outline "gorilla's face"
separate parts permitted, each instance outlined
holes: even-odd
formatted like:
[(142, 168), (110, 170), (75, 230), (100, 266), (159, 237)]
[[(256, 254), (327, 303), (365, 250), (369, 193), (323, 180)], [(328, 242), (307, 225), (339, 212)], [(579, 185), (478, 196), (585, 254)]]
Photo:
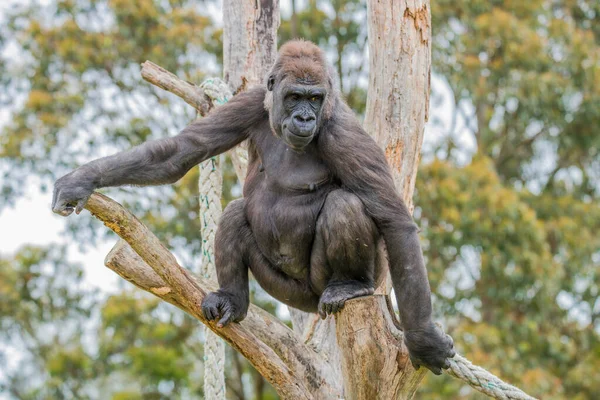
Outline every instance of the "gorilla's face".
[[(304, 84), (296, 82), (287, 84), (283, 82), (274, 90), (273, 97), (273, 104), (271, 110), (271, 122), (276, 135), (280, 137), (288, 146), (297, 151), (301, 151), (305, 147), (311, 142), (317, 133), (321, 120), (321, 112), (326, 94), (326, 89), (322, 86), (318, 85)], [(274, 85), (270, 85), (272, 91)]]

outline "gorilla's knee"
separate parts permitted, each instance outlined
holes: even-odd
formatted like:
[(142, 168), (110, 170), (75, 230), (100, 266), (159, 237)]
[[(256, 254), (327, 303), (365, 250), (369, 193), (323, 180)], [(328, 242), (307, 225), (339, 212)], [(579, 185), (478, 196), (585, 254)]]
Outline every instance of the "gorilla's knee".
[(322, 243), (323, 255), (335, 276), (336, 270), (357, 271), (372, 270), (377, 246), (378, 232), (373, 220), (366, 213), (363, 204), (359, 198), (353, 194), (342, 190), (336, 190), (329, 194), (327, 198), (318, 221), (318, 232)]
[(375, 238), (377, 230), (373, 221), (366, 213), (364, 206), (361, 200), (355, 195), (349, 192), (339, 189), (334, 191), (329, 194), (325, 202), (321, 215), (324, 229), (330, 234), (343, 239), (362, 240), (370, 242)]
[(239, 230), (240, 224), (244, 224), (246, 220), (245, 213), (244, 204), (244, 199), (237, 199), (232, 201), (228, 204), (223, 212), (218, 225), (218, 230), (221, 231), (221, 230), (226, 231), (233, 229)]

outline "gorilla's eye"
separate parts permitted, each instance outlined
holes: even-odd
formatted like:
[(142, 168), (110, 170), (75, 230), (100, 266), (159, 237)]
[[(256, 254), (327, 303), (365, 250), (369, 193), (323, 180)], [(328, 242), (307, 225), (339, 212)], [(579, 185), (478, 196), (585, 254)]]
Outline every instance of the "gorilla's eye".
[(321, 100), (321, 97), (319, 96), (315, 96), (317, 95), (313, 96), (309, 99), (312, 102), (316, 102)]

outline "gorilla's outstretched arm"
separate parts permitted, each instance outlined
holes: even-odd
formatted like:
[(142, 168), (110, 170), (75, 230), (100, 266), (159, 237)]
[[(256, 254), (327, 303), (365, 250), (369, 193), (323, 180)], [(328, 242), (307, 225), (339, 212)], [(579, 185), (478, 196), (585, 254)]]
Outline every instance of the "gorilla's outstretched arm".
[(268, 118), (264, 105), (265, 89), (256, 88), (235, 96), (231, 101), (215, 110), (205, 118), (196, 121), (184, 129), (181, 133), (174, 137), (147, 142), (130, 150), (96, 160), (84, 165), (59, 179), (55, 185), (52, 208), (54, 212), (63, 215), (69, 215), (75, 210), (80, 213), (93, 190), (103, 187), (127, 185), (157, 185), (175, 182), (194, 166), (215, 155), (225, 152), (247, 138), (252, 127)]

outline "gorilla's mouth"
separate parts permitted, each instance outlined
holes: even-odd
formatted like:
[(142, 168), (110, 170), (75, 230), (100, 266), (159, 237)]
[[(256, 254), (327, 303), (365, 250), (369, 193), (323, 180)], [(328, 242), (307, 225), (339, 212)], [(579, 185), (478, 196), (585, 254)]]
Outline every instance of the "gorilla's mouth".
[(307, 146), (312, 140), (314, 136), (314, 130), (306, 132), (300, 132), (298, 133), (294, 132), (286, 126), (284, 126), (283, 133), (283, 138), (286, 143), (292, 148), (296, 150), (300, 150)]

